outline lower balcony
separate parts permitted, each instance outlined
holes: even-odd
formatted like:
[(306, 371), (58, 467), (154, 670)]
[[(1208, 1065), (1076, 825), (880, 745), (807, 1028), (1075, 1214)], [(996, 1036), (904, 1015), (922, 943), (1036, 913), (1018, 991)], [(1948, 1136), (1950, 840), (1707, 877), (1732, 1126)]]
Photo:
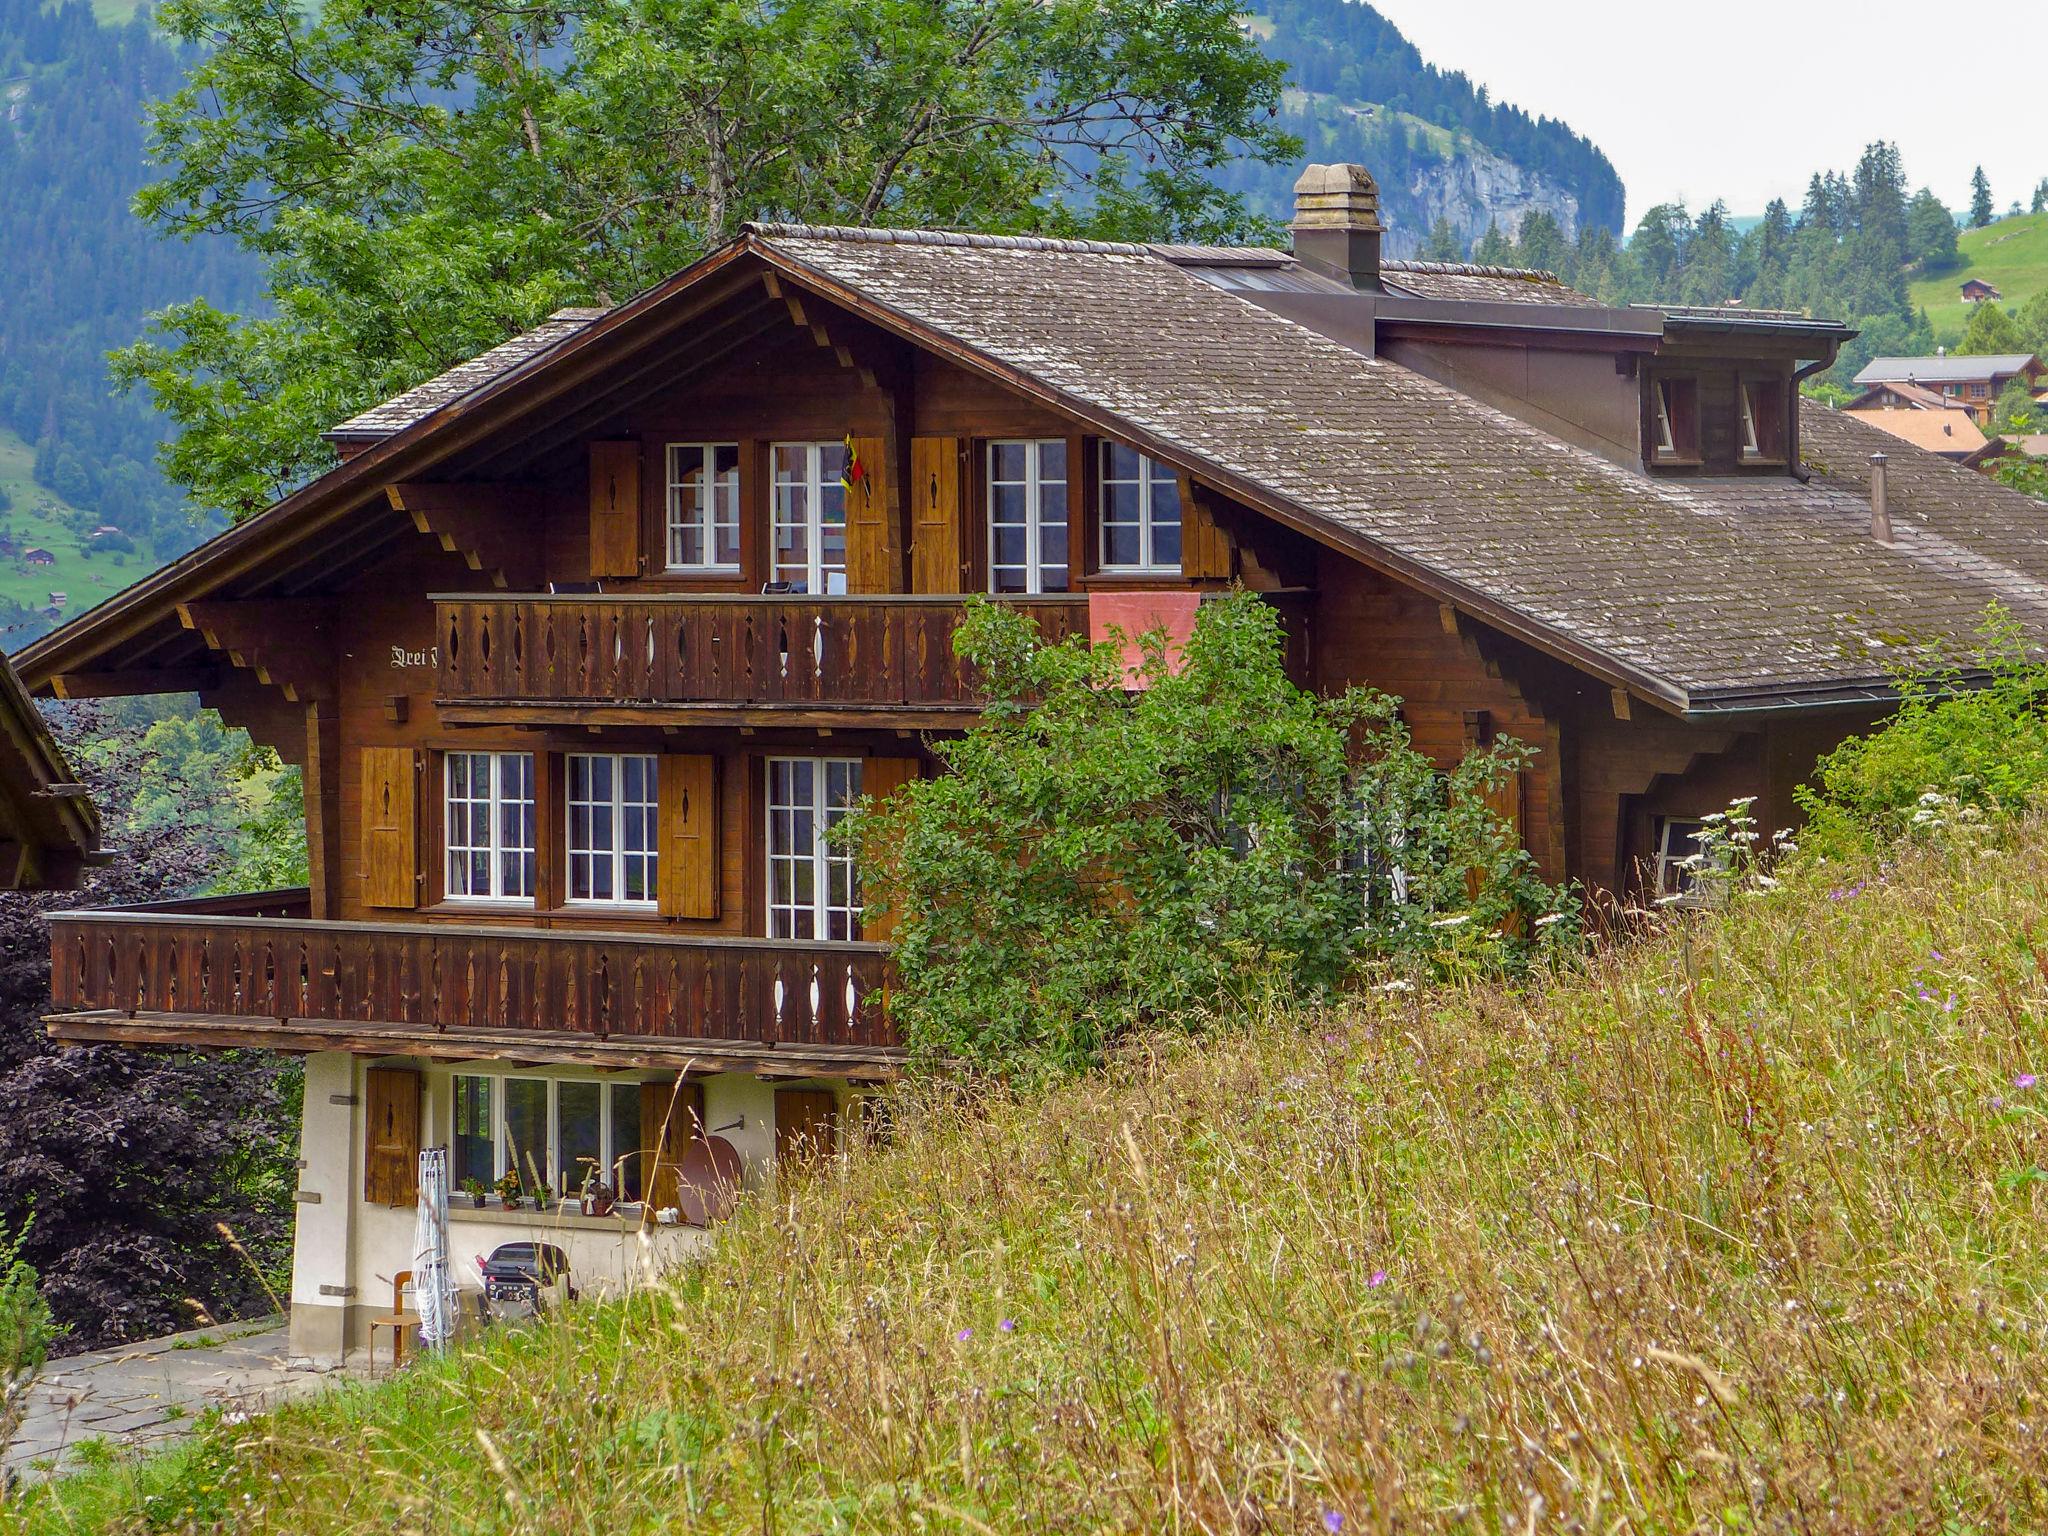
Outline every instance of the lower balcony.
[(304, 891), (53, 914), (51, 1034), (58, 1039), (381, 1054), (789, 1075), (889, 1076), (903, 1056), (884, 1009), (888, 949), (880, 944), (537, 930), (476, 924), (316, 921), (307, 917)]

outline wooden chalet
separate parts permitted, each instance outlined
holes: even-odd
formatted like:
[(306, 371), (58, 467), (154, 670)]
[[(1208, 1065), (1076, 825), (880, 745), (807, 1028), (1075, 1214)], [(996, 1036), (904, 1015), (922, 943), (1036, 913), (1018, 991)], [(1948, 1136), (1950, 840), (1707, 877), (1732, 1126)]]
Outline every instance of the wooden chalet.
[[(315, 482), (28, 647), (19, 661), (33, 688), (67, 697), (189, 689), (304, 769), (311, 889), (144, 910), (70, 913), (53, 922), (57, 1037), (309, 1053), (293, 1331), (308, 1353), (339, 1352), (408, 1251), (411, 1152), (447, 1144), (459, 1179), (540, 1170), (559, 1190), (595, 1164), (651, 1205), (707, 1214), (680, 1185), (642, 1187), (641, 1168), (709, 1169), (711, 1141), (755, 1183), (782, 1157), (831, 1137), (900, 1056), (882, 1001), (887, 935), (863, 926), (856, 870), (821, 834), (850, 803), (934, 770), (926, 743), (973, 722), (980, 695), (949, 649), (966, 593), (996, 593), (1054, 636), (1240, 583), (1285, 608), (1299, 677), (1321, 689), (1368, 683), (1401, 696), (1417, 743), (1444, 762), (1501, 733), (1538, 748), (1510, 808), (1544, 873), (1624, 896), (1671, 882), (1701, 816), (1751, 794), (1766, 825), (1785, 824), (1814, 757), (1884, 709), (1898, 662), (1970, 635), (1991, 599), (2048, 629), (2048, 564), (2036, 503), (1797, 395), (1851, 333), (1797, 314), (1605, 307), (1538, 272), (1381, 260), (1375, 187), (1357, 167), (1312, 167), (1301, 181), (1293, 250), (1152, 246), (765, 224), (615, 309), (571, 311), (333, 430), (345, 461)], [(582, 1285), (622, 1274), (634, 1251), (616, 1218), (467, 1211), (458, 1252), (544, 1225), (562, 1233)]]

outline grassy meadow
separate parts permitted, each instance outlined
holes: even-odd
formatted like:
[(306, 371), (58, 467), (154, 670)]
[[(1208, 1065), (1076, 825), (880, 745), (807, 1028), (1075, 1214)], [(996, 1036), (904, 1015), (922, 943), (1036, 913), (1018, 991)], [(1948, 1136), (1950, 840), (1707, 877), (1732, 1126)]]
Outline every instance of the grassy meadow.
[[(136, 551), (118, 557), (110, 553), (88, 555), (81, 550), (76, 535), (59, 518), (72, 509), (60, 496), (33, 480), (34, 449), (16, 434), (0, 428), (0, 485), (12, 503), (0, 516), (0, 525), (12, 531), (19, 547), (45, 547), (56, 557), (54, 565), (31, 565), (17, 557), (0, 556), (0, 594), (34, 611), (45, 607), (52, 591), (65, 592), (68, 600), (65, 617), (87, 609), (150, 573), (157, 564), (146, 543), (139, 541)], [(17, 633), (0, 632), (0, 651), (13, 652), (52, 626), (41, 621), (30, 630)]]
[(2048, 825), (2036, 820), (1984, 848), (1910, 850), (1887, 864), (1811, 868), (1714, 914), (1677, 917), (1521, 994), (1492, 985), (1379, 991), (1328, 1015), (1265, 1017), (1127, 1056), (1110, 1072), (1029, 1098), (904, 1098), (892, 1142), (743, 1208), (699, 1267), (401, 1376), (205, 1434), (182, 1449), (29, 1492), (8, 1517), (26, 1531), (817, 1532), (2020, 1531), (2048, 1526), (2048, 1088)]
[(2006, 308), (2017, 309), (2026, 299), (2048, 287), (2048, 212), (2000, 219), (1982, 229), (1964, 229), (1958, 238), (1963, 264), (1938, 276), (1910, 284), (1910, 301), (1916, 309), (1925, 308), (1939, 340), (1952, 346), (1959, 340), (1968, 322), (1970, 307), (1960, 299), (1960, 284), (1975, 276), (2000, 288)]

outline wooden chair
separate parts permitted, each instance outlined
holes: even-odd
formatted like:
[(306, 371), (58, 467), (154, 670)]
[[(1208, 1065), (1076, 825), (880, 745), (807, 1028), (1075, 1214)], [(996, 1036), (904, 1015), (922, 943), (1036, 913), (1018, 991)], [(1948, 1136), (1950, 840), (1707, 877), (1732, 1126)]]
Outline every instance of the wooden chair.
[(421, 1321), (419, 1315), (405, 1307), (405, 1293), (413, 1279), (413, 1271), (403, 1269), (393, 1276), (393, 1301), (391, 1314), (372, 1317), (370, 1321), (370, 1364), (373, 1372), (378, 1329), (390, 1328), (392, 1332), (392, 1369), (394, 1373), (403, 1363), (408, 1329), (417, 1329)]

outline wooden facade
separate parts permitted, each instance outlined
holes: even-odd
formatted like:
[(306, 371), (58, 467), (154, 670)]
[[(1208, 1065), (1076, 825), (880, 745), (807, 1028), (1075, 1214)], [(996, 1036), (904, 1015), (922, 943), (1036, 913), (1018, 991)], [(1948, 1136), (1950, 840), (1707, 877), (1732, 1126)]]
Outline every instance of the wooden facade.
[[(787, 758), (857, 764), (863, 791), (882, 794), (931, 768), (931, 739), (971, 725), (983, 695), (951, 648), (967, 596), (995, 588), (993, 445), (1047, 444), (1037, 494), (1065, 567), (1046, 592), (1001, 592), (1053, 639), (1088, 631), (1090, 600), (1106, 592), (1256, 590), (1287, 614), (1294, 674), (1328, 690), (1365, 683), (1399, 695), (1417, 746), (1443, 764), (1506, 735), (1535, 747), (1534, 761), (1501, 803), (1544, 875), (1633, 900), (1662, 817), (1695, 817), (1749, 792), (1789, 809), (1789, 772), (1857, 720), (1851, 712), (1788, 728), (1696, 720), (1496, 623), (1472, 605), (1255, 503), (1233, 480), (1183, 464), (1154, 466), (1180, 507), (1179, 559), (1141, 572), (1105, 567), (1103, 464), (1116, 435), (989, 371), (895, 333), (776, 272), (711, 261), (686, 318), (484, 409), (456, 402), (451, 426), (352, 452), (348, 493), (279, 508), (305, 525), (290, 539), (251, 526), (226, 536), (159, 598), (75, 644), (61, 633), (39, 655), (39, 686), (64, 694), (190, 688), (304, 769), (312, 882), (301, 913), (147, 912), (67, 915), (53, 926), (59, 1030), (74, 1038), (265, 1039), (370, 1050), (401, 1040), (442, 1055), (566, 1060), (597, 1045), (652, 1063), (755, 1046), (827, 1074), (885, 1072), (899, 1053), (884, 1011), (885, 934), (789, 937), (774, 922), (772, 765)], [(647, 760), (659, 879), (632, 902), (576, 897), (571, 775), (592, 754)], [(847, 458), (842, 568), (824, 592), (786, 590), (788, 549), (778, 558), (778, 445)], [(517, 759), (529, 829), (516, 893), (457, 890), (456, 782), (492, 754)], [(1585, 356), (1560, 349), (1550, 397), (1519, 362), (1515, 390), (1602, 443), (1648, 412), (1658, 369), (1619, 368), (1605, 342)], [(730, 453), (728, 559), (677, 560), (675, 455)], [(1797, 423), (1770, 423), (1762, 462), (1743, 465), (1731, 408), (1712, 413), (1694, 459), (1782, 475)], [(1726, 395), (1765, 375), (1782, 419), (1790, 360), (1782, 347), (1751, 360), (1717, 355), (1704, 389)], [(1461, 366), (1411, 337), (1403, 355), (1422, 370), (1483, 372), (1470, 348)]]

